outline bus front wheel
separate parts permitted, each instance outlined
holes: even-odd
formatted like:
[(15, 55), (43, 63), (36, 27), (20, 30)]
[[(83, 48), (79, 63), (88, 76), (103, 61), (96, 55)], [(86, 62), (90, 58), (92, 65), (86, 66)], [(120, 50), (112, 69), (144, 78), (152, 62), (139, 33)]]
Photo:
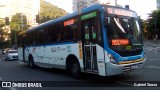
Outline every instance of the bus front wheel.
[(70, 63), (70, 73), (72, 77), (76, 78), (80, 78), (81, 74), (80, 67), (79, 63), (75, 61), (71, 62)]

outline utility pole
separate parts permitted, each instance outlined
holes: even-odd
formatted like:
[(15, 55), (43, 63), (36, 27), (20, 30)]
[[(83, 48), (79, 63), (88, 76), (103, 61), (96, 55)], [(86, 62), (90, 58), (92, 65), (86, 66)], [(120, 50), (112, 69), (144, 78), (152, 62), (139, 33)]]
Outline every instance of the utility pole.
[(157, 32), (157, 21), (156, 20), (157, 18), (155, 16), (155, 34), (156, 46), (157, 48), (157, 37), (158, 39)]

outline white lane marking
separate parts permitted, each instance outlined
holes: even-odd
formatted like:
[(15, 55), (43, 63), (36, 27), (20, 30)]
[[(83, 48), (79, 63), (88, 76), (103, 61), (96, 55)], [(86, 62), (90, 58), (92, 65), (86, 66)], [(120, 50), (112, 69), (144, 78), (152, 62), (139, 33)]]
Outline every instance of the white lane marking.
[(155, 53), (160, 52), (160, 50), (156, 50), (160, 48), (144, 48), (145, 50), (152, 51), (153, 50), (158, 52)]
[(160, 50), (155, 50), (155, 53), (160, 53)]
[(160, 60), (160, 59), (151, 59), (149, 60), (155, 61)]
[(149, 50), (150, 51), (154, 49), (155, 48), (144, 48), (145, 50)]
[(160, 67), (156, 66), (148, 66), (146, 67), (153, 68), (160, 69)]
[(11, 87), (8, 89), (13, 90), (18, 90), (15, 88)]
[(131, 84), (122, 82), (116, 82), (116, 83), (125, 85), (130, 86), (134, 87), (133, 86), (135, 85)]

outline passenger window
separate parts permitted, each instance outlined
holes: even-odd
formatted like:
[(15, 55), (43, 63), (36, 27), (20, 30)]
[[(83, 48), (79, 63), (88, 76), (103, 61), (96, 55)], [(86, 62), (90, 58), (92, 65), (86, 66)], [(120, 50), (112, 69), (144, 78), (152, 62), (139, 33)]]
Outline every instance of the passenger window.
[(48, 43), (55, 42), (59, 42), (60, 40), (60, 28), (59, 24), (56, 24), (49, 26), (48, 29), (47, 41)]
[(64, 23), (60, 25), (62, 25), (61, 33), (62, 37), (61, 36), (62, 40), (63, 41), (76, 40), (77, 38), (77, 32), (78, 28), (77, 23), (78, 25), (77, 20), (78, 19), (69, 19), (69, 20), (62, 22)]

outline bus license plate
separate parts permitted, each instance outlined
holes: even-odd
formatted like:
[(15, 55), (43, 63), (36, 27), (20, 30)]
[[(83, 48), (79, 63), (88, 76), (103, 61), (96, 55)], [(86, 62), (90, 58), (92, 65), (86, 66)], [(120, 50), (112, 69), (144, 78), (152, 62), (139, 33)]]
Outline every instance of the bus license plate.
[(135, 69), (140, 68), (139, 65), (135, 65), (131, 66), (131, 69)]

